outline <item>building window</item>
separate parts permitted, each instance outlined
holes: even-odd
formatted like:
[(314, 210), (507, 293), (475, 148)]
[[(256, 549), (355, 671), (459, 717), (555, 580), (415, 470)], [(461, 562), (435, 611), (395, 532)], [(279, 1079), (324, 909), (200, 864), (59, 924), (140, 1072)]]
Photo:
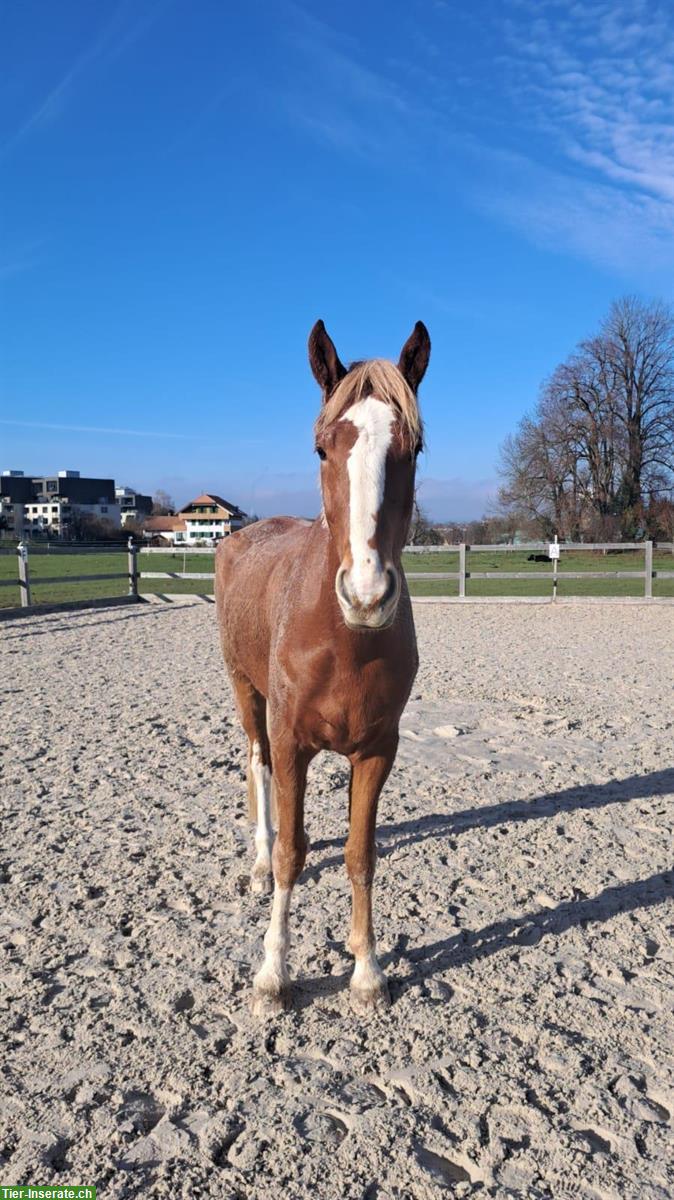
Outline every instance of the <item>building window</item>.
[(101, 506), (100, 509), (101, 513), (107, 513), (108, 511), (108, 507), (106, 506)]

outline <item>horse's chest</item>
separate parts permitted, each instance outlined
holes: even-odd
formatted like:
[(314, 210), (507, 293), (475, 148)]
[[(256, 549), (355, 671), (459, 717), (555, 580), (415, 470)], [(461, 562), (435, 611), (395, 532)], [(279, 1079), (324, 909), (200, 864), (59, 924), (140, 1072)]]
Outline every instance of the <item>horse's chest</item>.
[(296, 698), (294, 721), (299, 742), (314, 749), (328, 749), (347, 755), (355, 753), (386, 738), (397, 726), (411, 687), (414, 671), (402, 671), (391, 666), (337, 671), (326, 676), (321, 685), (299, 690)]

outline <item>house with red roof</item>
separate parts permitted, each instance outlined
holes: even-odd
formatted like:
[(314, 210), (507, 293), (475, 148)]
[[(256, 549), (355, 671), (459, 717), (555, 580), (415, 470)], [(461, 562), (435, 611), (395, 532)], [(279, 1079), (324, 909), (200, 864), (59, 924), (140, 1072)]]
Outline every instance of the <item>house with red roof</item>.
[(144, 525), (144, 536), (149, 539), (158, 538), (177, 546), (211, 545), (241, 528), (245, 522), (246, 514), (236, 505), (217, 495), (204, 493), (191, 501), (174, 516), (159, 516), (149, 518)]

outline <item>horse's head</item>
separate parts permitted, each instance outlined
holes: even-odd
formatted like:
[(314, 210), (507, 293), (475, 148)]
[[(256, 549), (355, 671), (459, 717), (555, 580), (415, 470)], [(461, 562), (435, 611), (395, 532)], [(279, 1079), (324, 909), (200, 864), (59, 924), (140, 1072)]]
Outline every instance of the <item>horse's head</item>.
[(417, 389), (425, 373), (430, 353), (430, 338), (424, 325), (419, 321), (403, 349), (397, 366), (385, 360), (373, 360), (344, 367), (322, 321), (316, 323), (309, 338), (309, 355), (312, 371), (323, 392), (323, 406), (316, 424), (316, 449), (321, 461), (321, 484), (324, 516), (336, 546), (339, 562), (335, 583), (337, 598), (346, 623), (352, 628), (386, 628), (395, 618), (401, 587), (401, 556), (413, 508), (416, 459), (422, 445), (422, 426), (416, 396)]

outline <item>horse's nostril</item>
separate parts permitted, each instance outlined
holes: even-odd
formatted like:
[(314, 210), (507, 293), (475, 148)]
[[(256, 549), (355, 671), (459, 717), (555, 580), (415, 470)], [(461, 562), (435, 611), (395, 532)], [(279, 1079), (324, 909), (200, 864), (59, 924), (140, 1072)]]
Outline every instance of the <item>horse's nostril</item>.
[(395, 595), (397, 584), (396, 574), (392, 568), (387, 568), (388, 584), (385, 592), (380, 601), (381, 606), (384, 607)]
[(342, 598), (349, 607), (353, 607), (353, 600), (348, 590), (346, 583), (346, 569), (342, 569), (338, 574), (337, 581), (337, 589)]

